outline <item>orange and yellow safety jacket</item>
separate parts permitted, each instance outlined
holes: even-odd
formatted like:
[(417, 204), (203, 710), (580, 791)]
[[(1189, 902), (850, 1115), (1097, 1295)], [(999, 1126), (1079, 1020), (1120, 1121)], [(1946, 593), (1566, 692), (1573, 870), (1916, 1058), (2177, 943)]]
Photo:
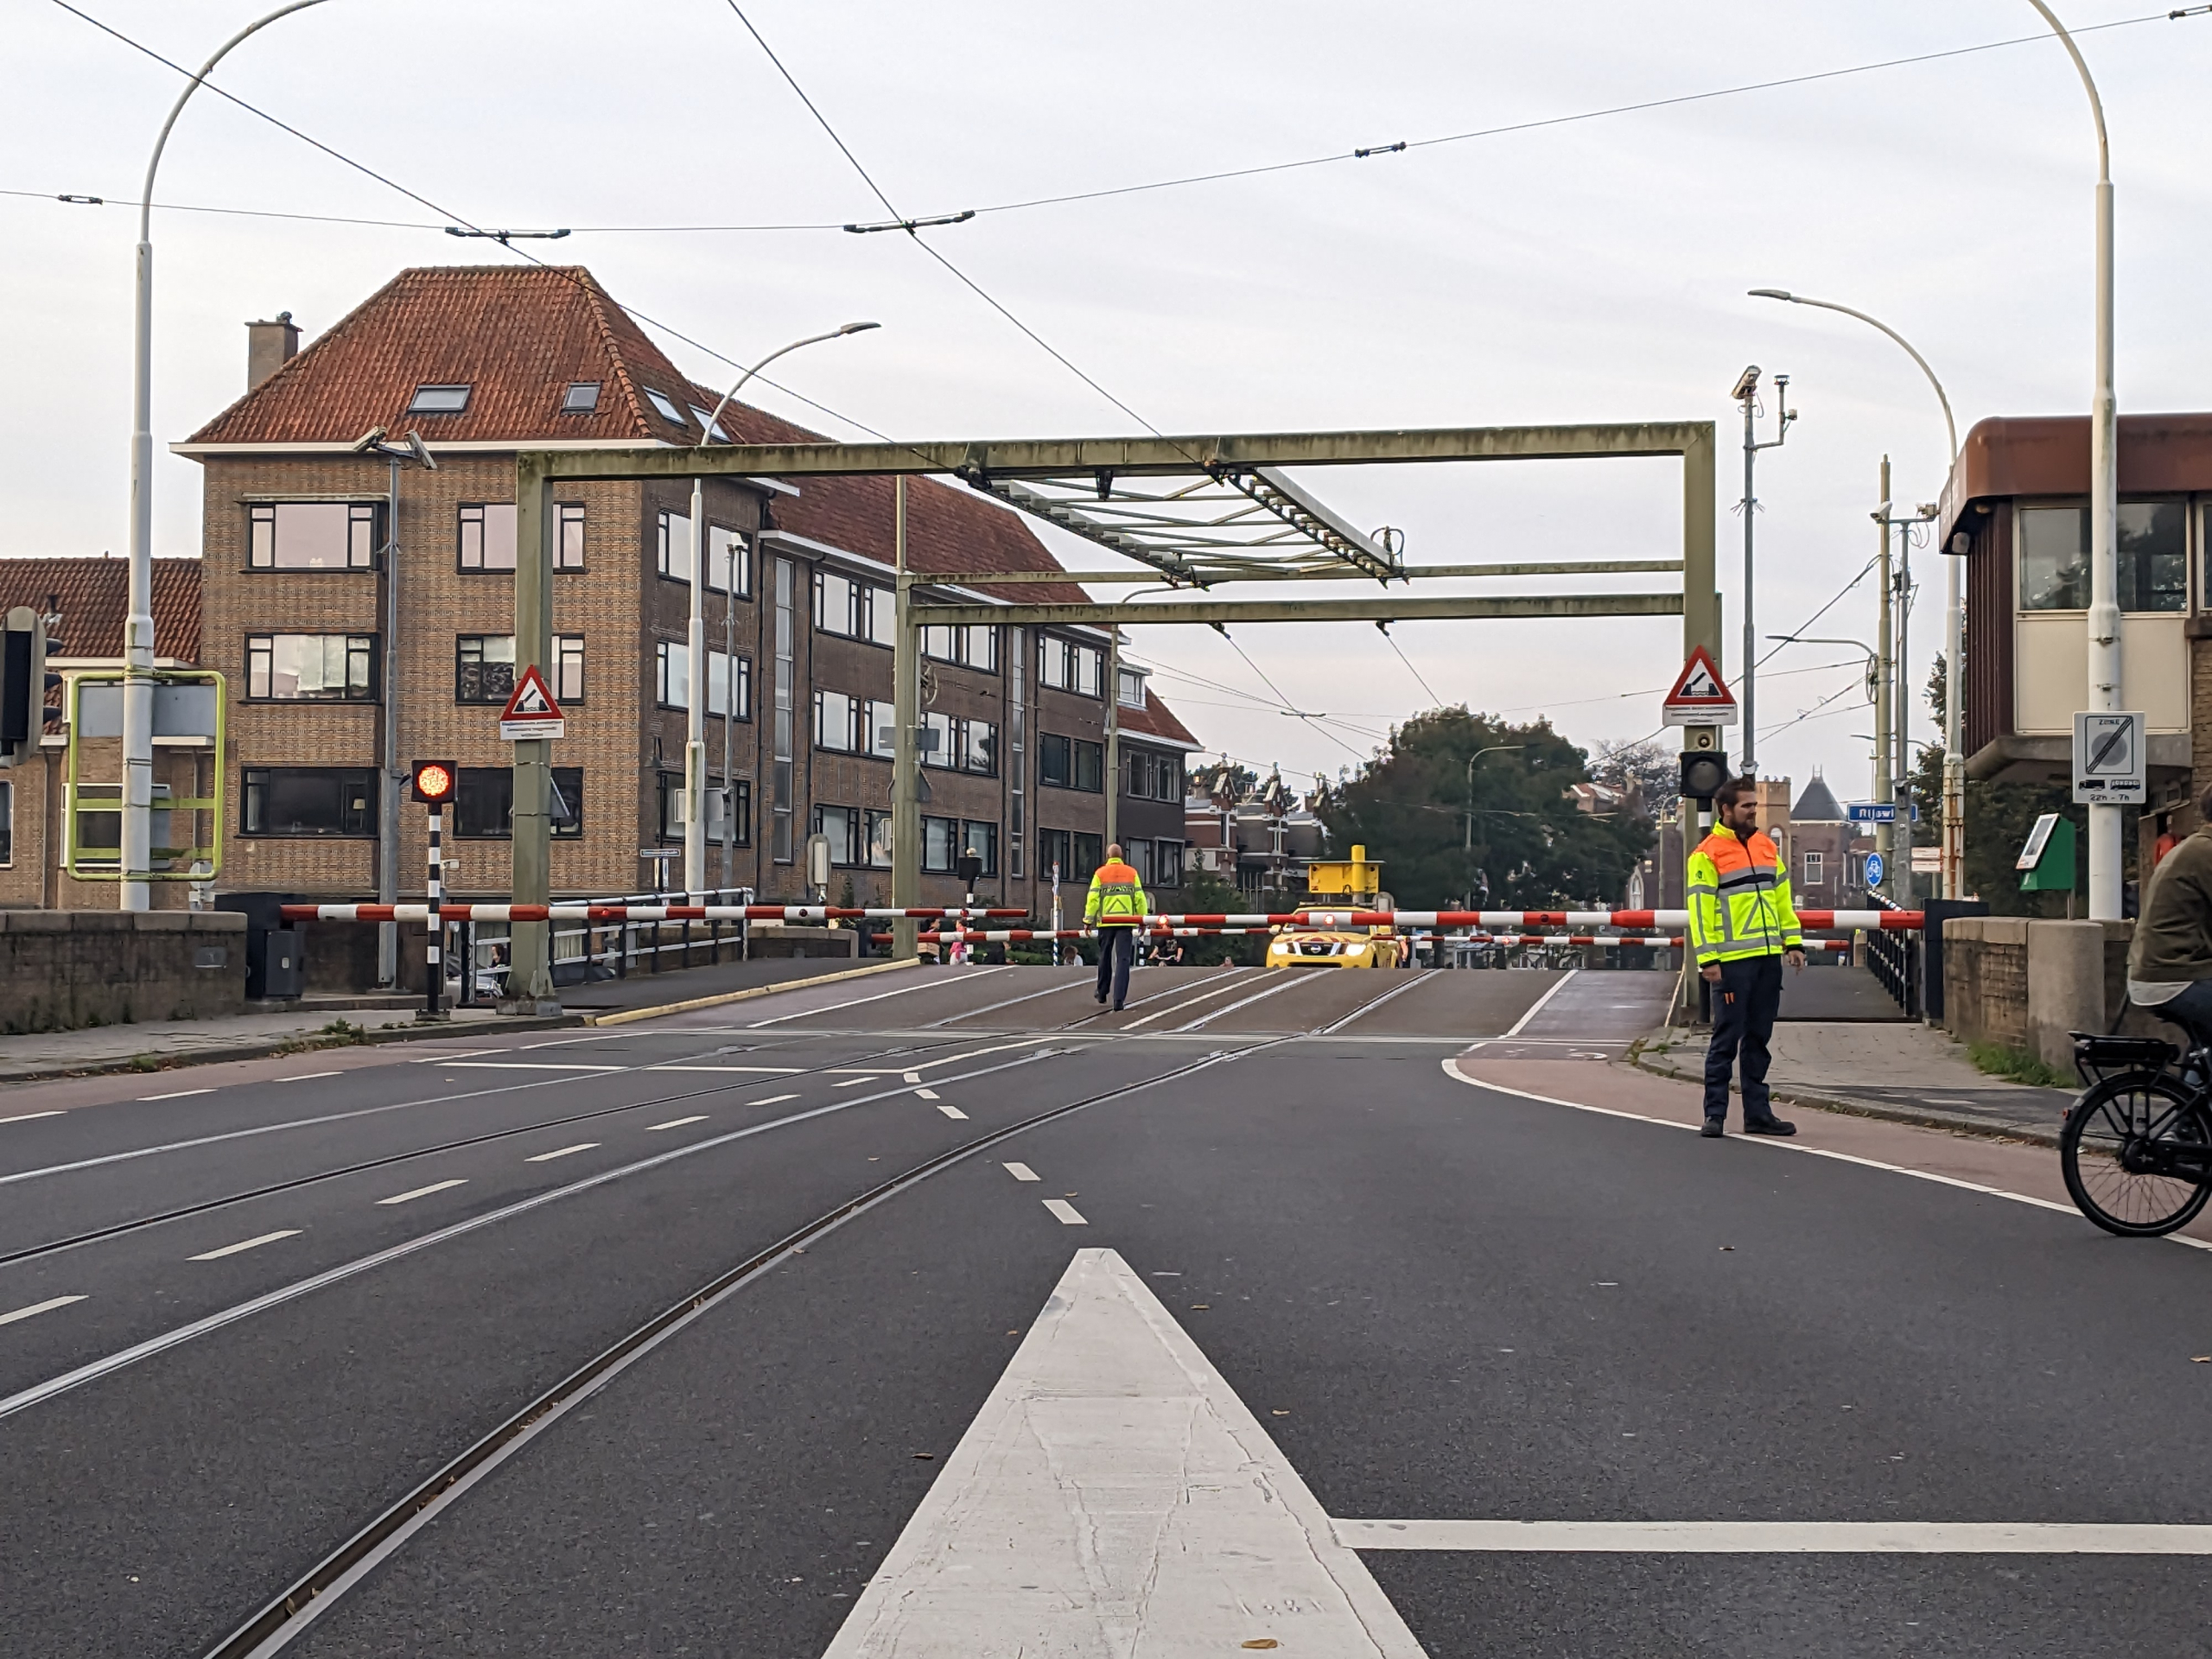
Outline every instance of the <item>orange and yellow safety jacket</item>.
[(1138, 872), (1128, 863), (1117, 860), (1100, 866), (1093, 875), (1086, 901), (1085, 924), (1093, 926), (1134, 926), (1141, 923), (1149, 908)]
[(1764, 831), (1754, 830), (1747, 842), (1725, 828), (1716, 828), (1692, 853), (1687, 866), (1687, 893), (1690, 938), (1698, 966), (1777, 954), (1802, 948), (1800, 925), (1793, 906), (1787, 871), (1773, 842)]

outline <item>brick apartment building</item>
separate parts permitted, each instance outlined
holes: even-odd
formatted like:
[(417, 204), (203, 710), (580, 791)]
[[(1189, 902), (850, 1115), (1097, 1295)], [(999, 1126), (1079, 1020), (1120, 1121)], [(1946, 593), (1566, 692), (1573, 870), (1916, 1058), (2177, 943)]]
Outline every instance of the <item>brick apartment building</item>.
[[(719, 393), (686, 381), (584, 269), (410, 269), (302, 351), (289, 316), (251, 325), (247, 395), (174, 449), (205, 467), (200, 661), (228, 677), (230, 826), (222, 890), (373, 896), (385, 801), (417, 758), (456, 761), (461, 789), (448, 831), (448, 892), (464, 897), (507, 891), (511, 753), (497, 727), (513, 681), (513, 456), (517, 449), (695, 444)], [(553, 887), (559, 895), (620, 894), (653, 887), (653, 851), (682, 845), (681, 778), (689, 698), (704, 695), (710, 785), (708, 879), (787, 902), (803, 899), (807, 835), (830, 838), (832, 901), (888, 902), (894, 486), (888, 478), (706, 481), (707, 663), (689, 662), (690, 489), (681, 482), (588, 482), (563, 494), (555, 533), (551, 678), (569, 731), (554, 747)], [(1136, 862), (1165, 889), (1181, 883), (1183, 758), (1196, 742), (1132, 668), (1109, 689), (1102, 631), (990, 627), (926, 631), (924, 720), (938, 735), (925, 775), (923, 903), (957, 901), (953, 858), (974, 846), (993, 901), (1036, 907), (1056, 858), (1065, 880), (1084, 880), (1103, 853), (1104, 697), (1119, 696), (1123, 756), (1118, 819)], [(908, 563), (922, 571), (1058, 569), (1020, 516), (963, 488), (921, 479), (908, 485)], [(809, 442), (818, 435), (733, 404), (712, 442)], [(423, 811), (398, 812), (398, 888), (420, 895), (426, 848)], [(422, 435), (435, 470), (356, 452), (364, 433)], [(727, 724), (737, 868), (722, 869), (719, 803)], [(1082, 601), (1073, 587), (931, 591), (932, 597)]]

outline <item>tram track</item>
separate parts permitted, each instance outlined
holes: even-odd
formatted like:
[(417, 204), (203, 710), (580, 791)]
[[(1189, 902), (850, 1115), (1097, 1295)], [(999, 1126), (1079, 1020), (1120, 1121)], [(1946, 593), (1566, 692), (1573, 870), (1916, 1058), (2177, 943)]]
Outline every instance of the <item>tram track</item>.
[[(804, 1249), (900, 1194), (1020, 1135), (1085, 1109), (1184, 1078), (1293, 1040), (1285, 1037), (1247, 1046), (1214, 1051), (1196, 1060), (1033, 1114), (937, 1154), (846, 1200), (711, 1278), (619, 1338), (517, 1410), (378, 1513), (206, 1654), (205, 1659), (271, 1659), (410, 1539), (539, 1434), (639, 1360)], [(816, 1109), (809, 1117), (862, 1103), (856, 1101)]]
[[(779, 1083), (959, 1046), (956, 1040), (896, 1046), (793, 1071), (775, 1078), (724, 1083), (549, 1118), (379, 1156), (137, 1217), (0, 1254), (0, 1269), (226, 1208), (423, 1158), (493, 1143), (559, 1127), (699, 1101), (772, 1082)], [(503, 1089), (365, 1109), (371, 1113), (507, 1092)], [(11, 1181), (73, 1172), (105, 1160), (18, 1173), (1, 1179)], [(217, 1136), (114, 1156), (119, 1159), (151, 1155), (168, 1150), (186, 1149), (228, 1136)], [(591, 1081), (649, 1071), (652, 1065), (593, 1075)], [(581, 1079), (557, 1078), (512, 1086), (516, 1089), (540, 1088)], [(295, 1125), (284, 1124), (236, 1133), (266, 1134)], [(334, 1120), (327, 1117), (300, 1121), (299, 1127), (316, 1127)]]

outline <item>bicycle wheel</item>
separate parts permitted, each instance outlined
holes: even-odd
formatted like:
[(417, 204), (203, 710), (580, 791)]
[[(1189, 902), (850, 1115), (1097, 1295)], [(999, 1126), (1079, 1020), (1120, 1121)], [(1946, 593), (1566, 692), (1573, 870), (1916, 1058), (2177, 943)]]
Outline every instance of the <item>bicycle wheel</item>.
[(2167, 1077), (2148, 1071), (2109, 1077), (2087, 1090), (2069, 1111), (2060, 1135), (2061, 1167), (2069, 1193), (2087, 1218), (2109, 1232), (2126, 1236), (2155, 1236), (2175, 1231), (2199, 1214), (2212, 1194), (2206, 1180), (2212, 1169), (2212, 1125), (2197, 1097)]

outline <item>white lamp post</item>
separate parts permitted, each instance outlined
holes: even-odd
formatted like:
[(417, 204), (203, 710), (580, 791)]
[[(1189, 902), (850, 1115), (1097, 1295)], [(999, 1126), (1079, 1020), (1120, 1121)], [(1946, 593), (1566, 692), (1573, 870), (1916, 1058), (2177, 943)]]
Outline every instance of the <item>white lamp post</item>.
[[(2044, 0), (2028, 0), (2065, 45), (2088, 96), (2099, 150), (2099, 175), (2095, 191), (2094, 373), (2090, 435), (2090, 501), (2091, 592), (2087, 622), (2087, 710), (2117, 713), (2122, 707), (2122, 639), (2117, 585), (2117, 410), (2113, 377), (2113, 198), (2106, 124), (2097, 88), (2075, 41)], [(2093, 804), (2088, 809), (2088, 913), (2091, 919), (2119, 919), (2122, 906), (2121, 808)]]
[[(690, 658), (690, 689), (688, 696), (685, 792), (684, 886), (688, 897), (696, 899), (706, 888), (706, 753), (704, 721), (709, 680), (703, 608), (707, 549), (702, 480), (693, 479), (690, 549), (691, 565), (690, 602), (687, 647)], [(722, 412), (747, 382), (770, 363), (804, 346), (880, 327), (874, 321), (856, 321), (782, 346), (746, 370), (705, 419), (696, 448), (705, 448)], [(734, 713), (726, 696), (724, 791), (734, 791), (727, 761), (729, 746), (726, 737)], [(725, 804), (725, 881), (729, 880), (728, 849), (730, 800)], [(734, 594), (725, 592), (725, 607), (733, 603)], [(726, 687), (730, 677), (729, 666), (725, 664)]]
[(163, 123), (148, 163), (142, 194), (140, 231), (136, 252), (133, 412), (129, 537), (128, 606), (124, 639), (124, 769), (121, 840), (121, 909), (143, 911), (150, 905), (152, 753), (156, 644), (151, 609), (152, 438), (150, 430), (152, 296), (150, 217), (156, 175), (168, 139), (187, 101), (230, 51), (268, 24), (324, 0), (292, 0), (232, 35), (212, 55), (185, 87)]
[[(1963, 896), (1963, 787), (1961, 652), (1962, 645), (1961, 559), (1951, 555), (1947, 557), (1947, 602), (1945, 618), (1946, 700), (1943, 715), (1944, 753), (1942, 777), (1941, 896), (1949, 899)], [(1751, 296), (1833, 310), (1865, 322), (1883, 333), (1911, 357), (1936, 394), (1946, 422), (1948, 465), (1955, 467), (1958, 448), (1954, 416), (1944, 388), (1926, 359), (1897, 331), (1869, 315), (1844, 305), (1774, 289), (1750, 289)]]

